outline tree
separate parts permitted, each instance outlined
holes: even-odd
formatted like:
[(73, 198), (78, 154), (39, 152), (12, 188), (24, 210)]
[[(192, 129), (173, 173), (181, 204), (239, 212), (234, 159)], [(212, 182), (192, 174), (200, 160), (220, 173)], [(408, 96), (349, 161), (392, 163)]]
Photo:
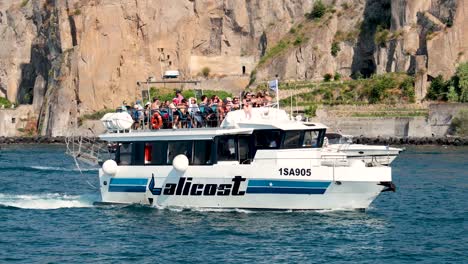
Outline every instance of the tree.
[(459, 98), (460, 102), (468, 102), (468, 62), (466, 62), (461, 64), (457, 67), (456, 76), (458, 79), (458, 87), (460, 92), (460, 96)]
[(443, 94), (447, 92), (447, 82), (444, 80), (442, 75), (440, 75), (435, 78), (432, 81), (428, 90), (426, 97), (431, 100), (445, 99)]
[(454, 86), (452, 85), (451, 85), (448, 90), (447, 98), (449, 102), (457, 102), (459, 99), (459, 97), (456, 91)]

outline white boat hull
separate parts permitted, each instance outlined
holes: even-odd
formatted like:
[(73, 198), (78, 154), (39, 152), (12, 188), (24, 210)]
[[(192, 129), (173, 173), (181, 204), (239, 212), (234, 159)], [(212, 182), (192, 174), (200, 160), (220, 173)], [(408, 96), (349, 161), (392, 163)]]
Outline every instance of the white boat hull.
[(107, 175), (100, 169), (100, 185), (103, 203), (133, 203), (164, 207), (203, 208), (237, 208), (260, 209), (289, 209), (298, 210), (321, 209), (366, 209), (384, 188), (380, 182), (391, 182), (391, 167), (385, 167), (328, 167), (324, 166), (310, 167), (310, 175), (306, 169), (293, 176), (287, 176), (281, 175), (277, 166), (258, 166), (254, 164), (242, 166), (226, 163), (212, 166), (192, 166), (184, 173), (177, 171), (171, 166), (134, 166), (130, 167), (120, 166), (118, 173), (114, 176)]

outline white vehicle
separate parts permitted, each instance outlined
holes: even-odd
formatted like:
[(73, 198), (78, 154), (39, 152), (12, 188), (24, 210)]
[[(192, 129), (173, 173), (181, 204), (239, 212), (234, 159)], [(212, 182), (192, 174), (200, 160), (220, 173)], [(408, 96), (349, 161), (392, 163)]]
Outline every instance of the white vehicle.
[(296, 210), (319, 209), (366, 209), (382, 191), (396, 190), (392, 182), (391, 168), (387, 166), (377, 166), (369, 167), (362, 161), (349, 159), (345, 154), (330, 156), (323, 155), (322, 147), (326, 130), (324, 125), (317, 123), (312, 126), (289, 118), (285, 111), (274, 108), (253, 108), (249, 113), (242, 110), (230, 112), (218, 128), (171, 129), (132, 131), (125, 133), (113, 130), (100, 136), (101, 140), (106, 141), (116, 147), (115, 157), (104, 162), (99, 172), (99, 180), (103, 203), (135, 203), (160, 207), (273, 209)]
[(345, 153), (348, 159), (353, 160), (360, 160), (368, 164), (375, 164), (388, 165), (392, 163), (400, 153), (403, 149), (386, 146), (369, 145), (359, 144), (353, 144), (352, 137), (353, 136), (343, 135), (339, 133), (327, 133), (325, 134), (327, 145), (326, 143), (323, 149), (322, 155), (334, 155), (338, 152), (341, 153)]

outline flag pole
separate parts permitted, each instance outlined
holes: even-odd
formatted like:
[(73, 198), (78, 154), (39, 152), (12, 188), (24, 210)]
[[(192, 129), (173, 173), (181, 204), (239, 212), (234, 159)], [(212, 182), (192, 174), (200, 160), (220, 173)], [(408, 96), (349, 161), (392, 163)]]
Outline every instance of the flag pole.
[(278, 111), (280, 109), (279, 106), (279, 86), (278, 75), (276, 75), (276, 81), (275, 79), (276, 85), (276, 95), (277, 103), (277, 107)]

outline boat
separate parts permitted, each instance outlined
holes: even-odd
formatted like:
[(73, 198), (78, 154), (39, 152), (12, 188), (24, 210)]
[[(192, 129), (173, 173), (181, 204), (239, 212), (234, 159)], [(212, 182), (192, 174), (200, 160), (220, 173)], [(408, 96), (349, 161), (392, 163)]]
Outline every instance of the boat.
[(394, 147), (375, 145), (353, 144), (353, 136), (348, 135), (344, 135), (340, 133), (335, 133), (327, 132), (325, 135), (326, 139), (322, 154), (325, 155), (335, 155), (335, 153), (345, 153), (348, 159), (353, 160), (360, 160), (367, 164), (375, 164), (388, 165), (392, 163), (404, 149)]
[(108, 130), (98, 138), (113, 146), (112, 157), (102, 161), (102, 166), (99, 172), (99, 180), (102, 203), (119, 204), (140, 204), (163, 208), (221, 208), (283, 210), (360, 209), (366, 209), (381, 192), (395, 191), (395, 186), (392, 182), (391, 167), (350, 158), (346, 153), (337, 152), (333, 155), (324, 155), (323, 148), (327, 127), (319, 123), (304, 123), (298, 118), (291, 118), (285, 111), (272, 107), (261, 107), (229, 112), (218, 127), (153, 129), (134, 130), (128, 129), (119, 130), (119, 124), (112, 124), (116, 118), (107, 116), (102, 122)]

